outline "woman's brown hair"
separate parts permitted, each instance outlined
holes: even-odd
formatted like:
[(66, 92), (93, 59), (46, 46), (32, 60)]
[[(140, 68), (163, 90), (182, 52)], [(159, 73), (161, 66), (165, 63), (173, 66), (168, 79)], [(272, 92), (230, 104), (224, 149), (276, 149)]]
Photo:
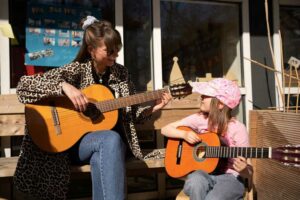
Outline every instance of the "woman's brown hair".
[(228, 124), (232, 117), (231, 113), (232, 109), (227, 106), (223, 104), (225, 106), (221, 109), (219, 109), (219, 104), (221, 103), (217, 98), (213, 97), (211, 101), (210, 107), (210, 111), (208, 114), (208, 130), (210, 131), (217, 132), (218, 135), (220, 136), (224, 136), (227, 130)]
[[(84, 33), (81, 47), (74, 61), (82, 62), (86, 62), (86, 60), (91, 59), (91, 56), (88, 50), (88, 46), (91, 46), (95, 48), (102, 42), (106, 45), (108, 54), (109, 55), (113, 54), (115, 51), (119, 51), (121, 49), (122, 45), (121, 38), (119, 32), (115, 29), (113, 28), (111, 23), (107, 21), (103, 20), (98, 20), (100, 21), (96, 21), (87, 27)], [(86, 19), (86, 18), (85, 18), (81, 20), (81, 27)]]

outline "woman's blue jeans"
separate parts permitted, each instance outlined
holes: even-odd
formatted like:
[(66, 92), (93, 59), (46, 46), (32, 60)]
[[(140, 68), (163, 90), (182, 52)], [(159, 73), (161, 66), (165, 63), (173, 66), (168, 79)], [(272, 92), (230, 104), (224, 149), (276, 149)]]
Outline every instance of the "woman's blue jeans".
[(242, 179), (231, 174), (211, 175), (203, 171), (199, 170), (195, 171), (187, 176), (187, 180), (185, 182), (184, 189), (184, 193), (188, 195), (191, 200), (239, 200), (243, 199), (244, 190), (245, 190), (244, 184)]
[(74, 164), (84, 164), (89, 163), (91, 167), (92, 186), (93, 196), (93, 200), (124, 200), (124, 196), (125, 174), (125, 146), (119, 134), (114, 131), (108, 130), (103, 131), (99, 131), (93, 132), (87, 134), (69, 150), (71, 161)]

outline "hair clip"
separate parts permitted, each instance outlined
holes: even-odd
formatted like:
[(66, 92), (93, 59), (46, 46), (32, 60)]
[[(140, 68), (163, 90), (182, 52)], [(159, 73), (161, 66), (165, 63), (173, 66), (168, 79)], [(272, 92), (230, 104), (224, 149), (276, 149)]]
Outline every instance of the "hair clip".
[(96, 17), (91, 16), (87, 16), (87, 18), (84, 22), (82, 26), (82, 29), (85, 30), (86, 30), (88, 26), (89, 26), (95, 22), (96, 22), (100, 21), (95, 18)]

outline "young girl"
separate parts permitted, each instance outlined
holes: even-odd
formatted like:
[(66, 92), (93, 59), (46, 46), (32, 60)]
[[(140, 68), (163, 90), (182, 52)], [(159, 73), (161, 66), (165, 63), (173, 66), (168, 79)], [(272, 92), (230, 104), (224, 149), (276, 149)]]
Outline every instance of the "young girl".
[[(232, 81), (222, 78), (218, 78), (211, 81), (203, 83), (196, 82), (192, 83), (193, 91), (201, 94), (201, 104), (199, 113), (191, 115), (183, 119), (169, 124), (162, 128), (161, 133), (167, 137), (176, 138), (181, 138), (192, 144), (202, 142), (197, 135), (208, 131), (217, 133), (223, 145), (230, 146), (245, 147), (249, 146), (248, 134), (245, 125), (238, 121), (238, 120), (231, 116), (231, 111), (239, 104), (241, 96), (238, 86)], [(234, 159), (229, 159), (227, 163), (220, 169), (211, 174), (201, 170), (194, 171), (187, 176), (184, 187), (184, 193), (190, 196), (190, 200), (219, 200), (230, 200), (241, 199), (243, 198), (244, 188), (243, 178), (251, 178), (252, 174), (252, 166), (247, 164), (247, 160), (243, 157), (239, 157)], [(176, 129), (180, 126), (188, 126), (196, 132)]]

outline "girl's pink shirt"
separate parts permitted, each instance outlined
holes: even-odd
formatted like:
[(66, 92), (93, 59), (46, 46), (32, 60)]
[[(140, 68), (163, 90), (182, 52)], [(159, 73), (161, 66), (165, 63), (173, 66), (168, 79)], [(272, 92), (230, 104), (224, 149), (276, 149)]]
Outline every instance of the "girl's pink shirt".
[[(231, 118), (233, 119), (229, 122), (227, 131), (224, 137), (221, 137), (220, 140), (228, 146), (233, 147), (249, 147), (249, 139), (247, 130), (244, 124), (240, 122), (234, 118)], [(191, 115), (181, 120), (181, 125), (185, 126), (192, 128), (195, 132), (202, 134), (201, 133), (207, 132), (208, 126), (208, 119), (205, 118), (203, 114), (199, 113), (198, 113)], [(225, 170), (226, 173), (230, 173), (236, 176), (240, 175), (239, 174), (238, 172), (233, 169), (233, 159), (229, 159), (228, 162), (227, 168)]]

